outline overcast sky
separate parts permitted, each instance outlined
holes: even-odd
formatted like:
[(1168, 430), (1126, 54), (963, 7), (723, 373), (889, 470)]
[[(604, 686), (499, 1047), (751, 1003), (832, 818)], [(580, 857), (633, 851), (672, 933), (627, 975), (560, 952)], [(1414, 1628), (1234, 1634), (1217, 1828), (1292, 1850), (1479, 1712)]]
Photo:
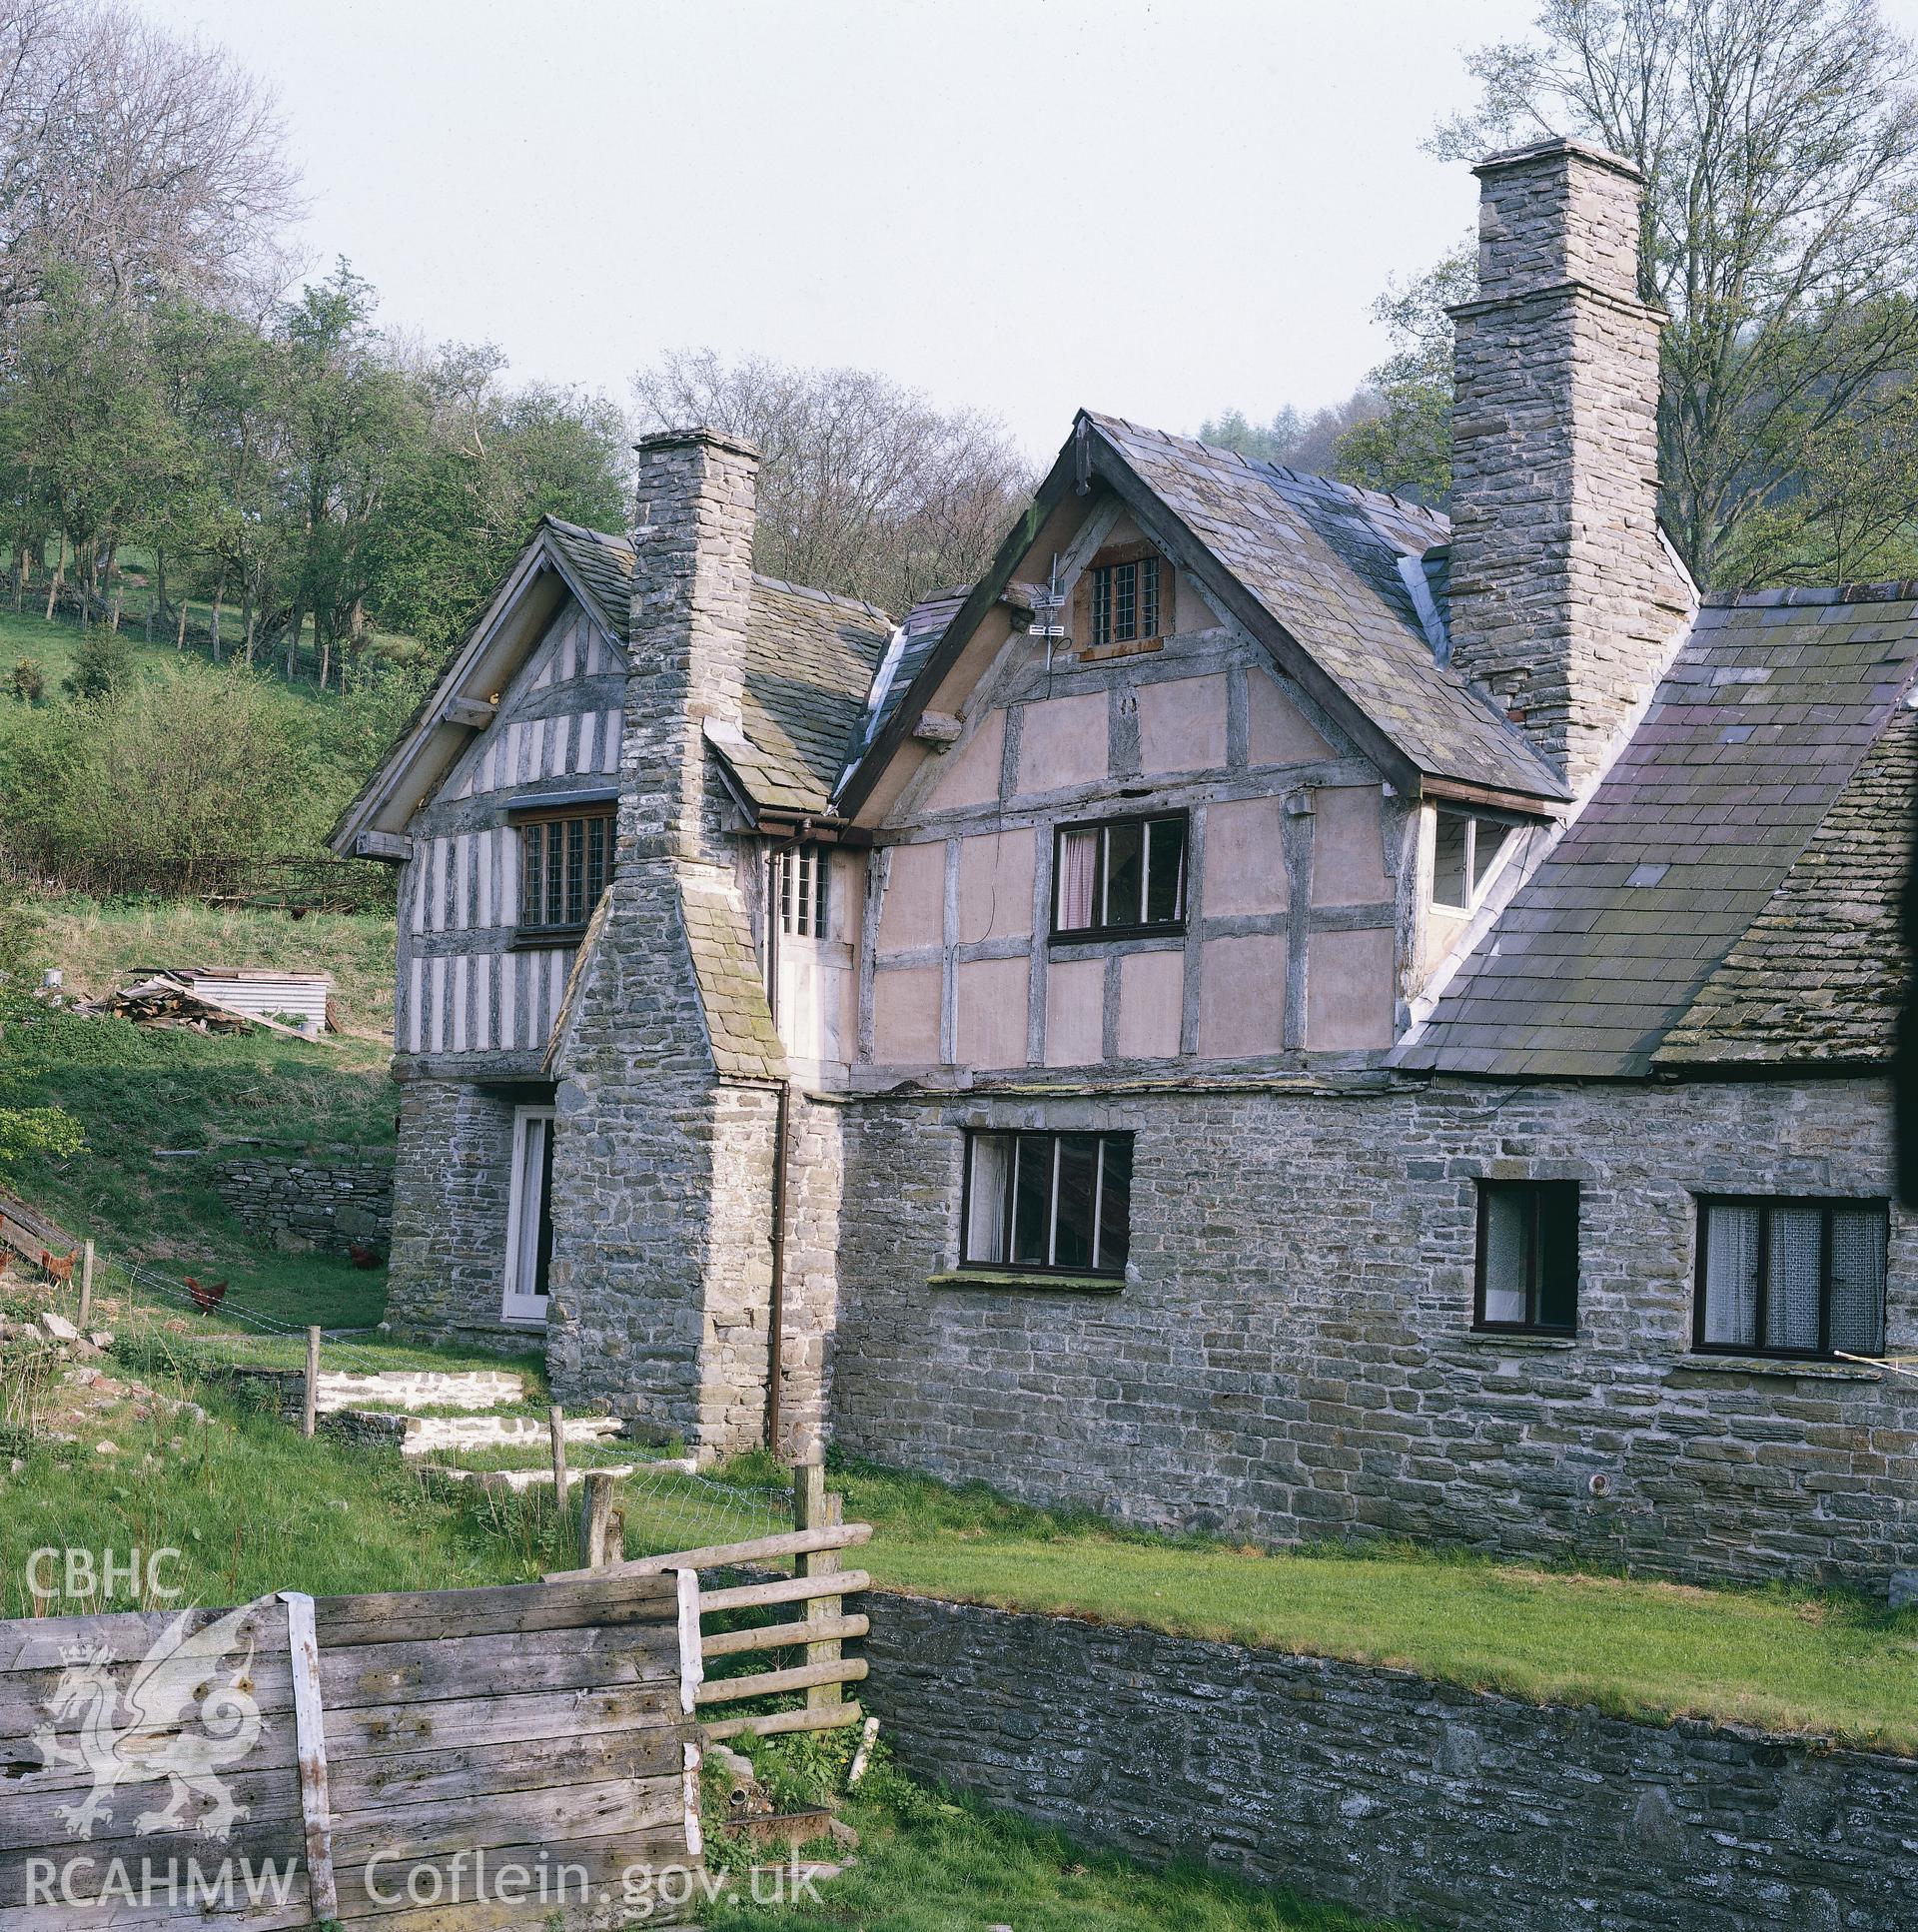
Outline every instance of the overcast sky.
[[(1000, 415), (1035, 459), (1057, 448), (1081, 404), (1179, 431), (1230, 405), (1255, 416), (1342, 399), (1386, 349), (1368, 310), (1390, 277), (1419, 271), (1470, 226), (1475, 186), (1468, 172), (1419, 152), (1434, 120), (1470, 100), (1461, 50), (1524, 29), (1531, 0), (145, 0), (154, 16), (227, 44), (277, 89), (313, 204), (301, 244), (320, 268), (342, 253), (382, 291), (386, 324), (437, 340), (496, 341), (516, 376), (579, 383), (627, 401), (630, 373), (667, 348), (692, 346), (878, 369), (947, 402)], [(1888, 13), (1918, 26), (1918, 0), (1895, 0)]]

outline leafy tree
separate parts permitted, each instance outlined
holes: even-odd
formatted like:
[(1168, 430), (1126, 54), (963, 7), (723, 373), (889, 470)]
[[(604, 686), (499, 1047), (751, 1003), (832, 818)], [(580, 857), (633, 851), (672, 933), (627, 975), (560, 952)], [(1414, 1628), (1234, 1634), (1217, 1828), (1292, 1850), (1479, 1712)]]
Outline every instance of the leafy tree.
[(1912, 232), (1918, 201), (1918, 58), (1869, 0), (1544, 0), (1531, 40), (1483, 47), (1468, 59), (1482, 92), (1474, 112), (1438, 130), (1435, 152), (1460, 157), (1552, 130), (1591, 139), (1635, 162), (1648, 177), (1640, 252), (1640, 291), (1672, 316), (1662, 342), (1661, 463), (1666, 523), (1699, 579), (1718, 586), (1911, 563), (1918, 475), (1910, 461), (1908, 390), (1918, 358), (1918, 252)]
[(133, 677), (133, 647), (119, 631), (101, 624), (85, 631), (76, 650), (74, 666), (61, 687), (70, 696), (93, 703), (109, 700)]
[(756, 561), (769, 574), (867, 599), (898, 612), (922, 595), (972, 578), (987, 562), (1030, 491), (1033, 480), (1002, 425), (973, 411), (941, 412), (922, 396), (873, 373), (847, 369), (798, 369), (758, 357), (727, 365), (712, 351), (675, 352), (633, 379), (641, 421), (656, 428), (704, 425), (750, 440), (760, 451)]
[(1342, 403), (1328, 406), (1307, 415), (1291, 405), (1284, 406), (1268, 425), (1255, 424), (1237, 409), (1229, 409), (1200, 426), (1199, 438), (1254, 459), (1267, 461), (1310, 474), (1332, 475), (1340, 437), (1376, 416), (1383, 405), (1377, 392), (1368, 382)]

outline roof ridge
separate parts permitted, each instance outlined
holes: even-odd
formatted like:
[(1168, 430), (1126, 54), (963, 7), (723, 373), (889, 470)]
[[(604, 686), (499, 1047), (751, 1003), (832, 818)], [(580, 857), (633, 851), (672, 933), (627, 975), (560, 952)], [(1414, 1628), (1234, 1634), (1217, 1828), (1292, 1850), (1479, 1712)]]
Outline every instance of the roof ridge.
[(1701, 596), (1701, 606), (1712, 608), (1745, 607), (1803, 607), (1855, 603), (1918, 601), (1918, 577), (1871, 582), (1855, 582), (1818, 586), (1777, 586), (1737, 591), (1707, 592)]
[(867, 600), (781, 579), (764, 572), (753, 571), (753, 581), (794, 595), (844, 608), (856, 609), (890, 624), (894, 621), (889, 612)]

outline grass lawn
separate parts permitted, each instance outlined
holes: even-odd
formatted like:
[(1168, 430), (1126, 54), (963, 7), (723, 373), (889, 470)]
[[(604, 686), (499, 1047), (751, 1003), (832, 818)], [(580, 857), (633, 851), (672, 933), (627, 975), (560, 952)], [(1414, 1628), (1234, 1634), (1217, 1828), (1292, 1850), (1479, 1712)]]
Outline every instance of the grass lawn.
[(1707, 1589), (1618, 1577), (1564, 1573), (1399, 1546), (1275, 1553), (1119, 1534), (1088, 1519), (1030, 1509), (977, 1488), (958, 1489), (856, 1464), (835, 1475), (849, 1518), (873, 1521), (877, 1533), (857, 1559), (881, 1585), (1005, 1607), (1052, 1610), (1201, 1637), (1392, 1666), (1532, 1702), (1594, 1705), (1610, 1714), (1661, 1721), (1681, 1715), (1838, 1736), (1852, 1742), (1918, 1755), (1918, 1609), (1894, 1613), (1858, 1598), (1798, 1590)]

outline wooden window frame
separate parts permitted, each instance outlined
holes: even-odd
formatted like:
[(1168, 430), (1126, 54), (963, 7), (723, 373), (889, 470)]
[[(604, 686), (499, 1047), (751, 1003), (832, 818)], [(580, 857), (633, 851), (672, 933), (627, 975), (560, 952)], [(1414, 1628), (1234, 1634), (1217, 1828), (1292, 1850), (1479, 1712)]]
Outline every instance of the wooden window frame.
[[(1520, 828), (1516, 822), (1448, 805), (1435, 806), (1435, 830), (1431, 904), (1437, 910), (1462, 916), (1471, 915), (1483, 902), (1485, 893), (1509, 861), (1509, 848), (1512, 836)], [(1438, 871), (1438, 821), (1446, 817), (1461, 819), (1465, 826), (1463, 869), (1465, 904), (1439, 897)], [(1476, 881), (1476, 849), (1478, 828), (1486, 824), (1496, 825), (1502, 834), (1499, 847), (1481, 884)]]
[(616, 807), (611, 804), (584, 806), (577, 804), (512, 811), (510, 824), (518, 834), (518, 890), (514, 942), (515, 949), (571, 944), (584, 933), (598, 894), (586, 893), (588, 900), (580, 920), (563, 922), (530, 921), (526, 919), (530, 828), (577, 822), (584, 826), (597, 821), (605, 826), (605, 858), (601, 890), (613, 877), (616, 833)]
[[(773, 857), (773, 888), (781, 937), (820, 940), (828, 939), (831, 901), (829, 886), (829, 846), (822, 842), (810, 841), (776, 848)], [(809, 929), (802, 921), (800, 909), (803, 903), (810, 921)], [(808, 866), (811, 880), (810, 894), (804, 889)]]
[[(1058, 823), (1054, 828), (1053, 870), (1049, 938), (1053, 943), (1080, 944), (1143, 938), (1183, 937), (1186, 932), (1191, 885), (1191, 812), (1183, 807), (1175, 810), (1143, 812)], [(1183, 840), (1178, 914), (1175, 919), (1066, 928), (1060, 924), (1063, 881), (1062, 853), (1065, 840), (1069, 835), (1096, 831), (1102, 838), (1099, 876), (1103, 892), (1107, 871), (1105, 838), (1113, 829), (1136, 825), (1145, 826), (1176, 821), (1182, 825)], [(1150, 883), (1149, 864), (1142, 868), (1142, 901)]]
[[(1131, 1252), (1133, 1180), (1136, 1170), (1136, 1135), (1130, 1131), (967, 1128), (963, 1135), (959, 1245), (959, 1270), (1005, 1275), (1123, 1280)], [(1061, 1266), (1023, 1261), (977, 1259), (969, 1255), (976, 1142), (984, 1138), (1007, 1139), (1014, 1144), (1008, 1168), (1003, 1212), (1009, 1253), (1013, 1235), (1018, 1163), (1017, 1145), (1021, 1140), (1040, 1139), (1052, 1142), (1048, 1246), (1056, 1255), (1058, 1242), (1058, 1201), (1062, 1142), (1069, 1138), (1090, 1138), (1099, 1145), (1091, 1220), (1095, 1258), (1104, 1199), (1107, 1143), (1125, 1142), (1130, 1157), (1126, 1196), (1127, 1257), (1116, 1267), (1097, 1264)]]
[[(1101, 550), (1082, 568), (1074, 593), (1073, 649), (1096, 658), (1158, 649), (1174, 629), (1176, 568), (1151, 542), (1135, 542)], [(1132, 633), (1118, 636), (1116, 626), (1119, 581), (1115, 573), (1128, 566), (1139, 566), (1134, 582), (1134, 616)], [(1149, 628), (1146, 621), (1146, 565), (1157, 575)], [(1109, 633), (1102, 637), (1097, 628), (1103, 606)]]
[[(1562, 1339), (1576, 1339), (1580, 1264), (1579, 1222), (1582, 1202), (1579, 1185), (1575, 1180), (1500, 1180), (1487, 1177), (1476, 1181), (1474, 1293), (1472, 1328), (1476, 1333), (1526, 1335)], [(1519, 1322), (1492, 1321), (1486, 1314), (1490, 1203), (1496, 1193), (1522, 1191), (1533, 1197), (1526, 1233), (1526, 1319)], [(1543, 1303), (1543, 1213), (1549, 1199), (1569, 1200), (1572, 1319), (1569, 1324), (1546, 1323), (1538, 1315)]]
[[(1878, 1210), (1886, 1237), (1885, 1300), (1888, 1305), (1890, 1212), (1887, 1198), (1880, 1196), (1851, 1196), (1711, 1193), (1695, 1195), (1694, 1307), (1691, 1349), (1694, 1354), (1785, 1361), (1838, 1361), (1830, 1343), (1834, 1211)], [(1819, 1344), (1815, 1351), (1765, 1347), (1772, 1213), (1780, 1209), (1821, 1212), (1818, 1298)], [(1742, 1208), (1759, 1210), (1759, 1222), (1753, 1319), (1754, 1345), (1706, 1341), (1706, 1303), (1710, 1209)], [(1881, 1304), (1878, 1323), (1882, 1348), (1888, 1308)]]

